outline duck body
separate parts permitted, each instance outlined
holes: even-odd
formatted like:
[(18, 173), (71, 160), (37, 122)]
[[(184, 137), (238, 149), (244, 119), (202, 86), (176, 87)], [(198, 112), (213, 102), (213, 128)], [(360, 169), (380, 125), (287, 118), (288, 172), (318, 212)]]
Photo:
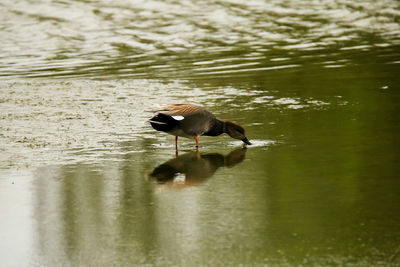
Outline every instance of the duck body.
[(157, 114), (149, 120), (151, 125), (155, 130), (166, 132), (172, 135), (189, 138), (193, 138), (196, 136), (207, 135), (211, 135), (215, 136), (223, 133), (223, 122), (219, 121), (212, 113), (199, 106), (183, 104), (166, 105), (163, 110), (157, 110)]
[(196, 146), (198, 146), (198, 136), (217, 136), (226, 133), (235, 139), (239, 139), (247, 144), (251, 144), (245, 136), (244, 133), (244, 129), (240, 126), (232, 122), (225, 122), (218, 119), (211, 112), (200, 106), (189, 104), (172, 104), (170, 105), (165, 105), (163, 108), (152, 111), (156, 113), (149, 121), (153, 128), (158, 131), (162, 131), (175, 136), (177, 141), (177, 136), (187, 138), (196, 139)]

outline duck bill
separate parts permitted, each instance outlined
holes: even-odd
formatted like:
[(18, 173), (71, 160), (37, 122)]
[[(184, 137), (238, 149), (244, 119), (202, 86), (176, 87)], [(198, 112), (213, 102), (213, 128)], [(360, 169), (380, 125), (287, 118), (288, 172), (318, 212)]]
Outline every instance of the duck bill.
[(241, 139), (244, 143), (248, 145), (252, 145), (252, 144), (246, 137), (242, 139)]

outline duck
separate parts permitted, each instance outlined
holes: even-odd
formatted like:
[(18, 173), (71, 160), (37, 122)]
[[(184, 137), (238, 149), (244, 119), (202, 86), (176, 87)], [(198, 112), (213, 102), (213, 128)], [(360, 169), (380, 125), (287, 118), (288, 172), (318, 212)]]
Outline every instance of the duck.
[(243, 127), (234, 122), (228, 121), (224, 121), (217, 119), (215, 115), (202, 106), (191, 104), (167, 104), (158, 109), (150, 111), (156, 114), (148, 121), (155, 130), (168, 133), (169, 134), (175, 136), (175, 147), (178, 151), (178, 137), (183, 137), (193, 139), (195, 139), (197, 150), (199, 146), (199, 136), (218, 136), (224, 133), (235, 139), (241, 140), (246, 145), (251, 145), (251, 143), (245, 135), (245, 131)]

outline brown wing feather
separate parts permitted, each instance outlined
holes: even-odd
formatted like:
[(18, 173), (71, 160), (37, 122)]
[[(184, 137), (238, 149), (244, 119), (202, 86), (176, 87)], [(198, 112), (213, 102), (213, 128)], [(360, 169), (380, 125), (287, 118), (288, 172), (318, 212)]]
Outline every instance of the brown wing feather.
[(188, 116), (196, 113), (207, 112), (208, 112), (206, 109), (200, 106), (189, 104), (169, 104), (171, 105), (166, 105), (162, 108), (158, 110), (155, 111), (161, 113), (171, 116)]

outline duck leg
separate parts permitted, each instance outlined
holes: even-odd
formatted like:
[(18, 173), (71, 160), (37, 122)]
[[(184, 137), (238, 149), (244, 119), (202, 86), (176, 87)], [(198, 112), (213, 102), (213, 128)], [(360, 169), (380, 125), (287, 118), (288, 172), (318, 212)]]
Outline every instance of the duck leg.
[(199, 159), (199, 140), (198, 136), (195, 136), (196, 144), (196, 155), (195, 153), (197, 159), (198, 157)]

